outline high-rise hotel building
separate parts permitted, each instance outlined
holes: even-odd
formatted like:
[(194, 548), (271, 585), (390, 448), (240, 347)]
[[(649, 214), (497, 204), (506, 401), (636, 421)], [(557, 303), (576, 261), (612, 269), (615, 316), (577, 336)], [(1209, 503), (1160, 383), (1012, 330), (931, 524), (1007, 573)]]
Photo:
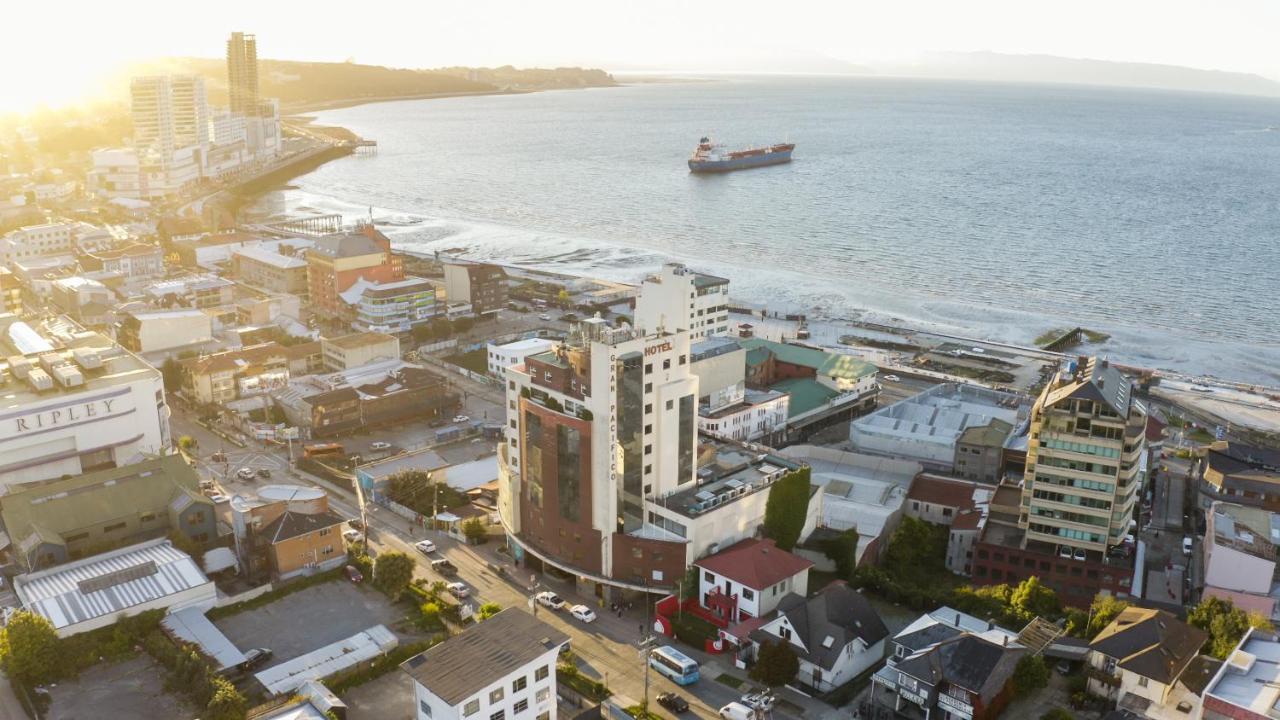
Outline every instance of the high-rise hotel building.
[(544, 561), (573, 573), (603, 596), (606, 587), (637, 590), (674, 587), (685, 569), (688, 542), (653, 525), (646, 512), (658, 499), (696, 486), (698, 378), (691, 371), (688, 332), (647, 333), (632, 327), (613, 328), (597, 317), (579, 324), (564, 343), (506, 369), (508, 414), (505, 444), (500, 449), (500, 514), (518, 557), (527, 552)]
[(234, 31), (226, 42), (226, 57), (228, 77), (228, 90), (230, 111), (248, 117), (257, 116), (260, 111), (257, 51), (255, 35)]

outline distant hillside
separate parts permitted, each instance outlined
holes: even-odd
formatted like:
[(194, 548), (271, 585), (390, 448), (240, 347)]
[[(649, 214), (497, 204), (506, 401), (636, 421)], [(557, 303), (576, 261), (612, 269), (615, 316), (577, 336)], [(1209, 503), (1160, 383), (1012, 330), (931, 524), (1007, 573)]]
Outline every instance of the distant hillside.
[[(519, 69), (508, 66), (493, 69), (449, 68), (438, 70), (416, 70), (357, 64), (261, 60), (259, 68), (260, 93), (265, 98), (279, 98), (285, 110), (358, 102), (363, 99), (381, 99), (438, 95), (495, 92), (510, 90), (534, 90), (613, 85), (613, 79), (604, 71), (575, 68), (538, 69)], [(226, 65), (222, 59), (192, 58), (171, 58), (130, 68), (130, 74), (164, 72), (193, 72), (205, 76), (211, 102), (218, 106), (226, 103)]]
[(1259, 75), (1146, 63), (1115, 62), (1041, 55), (1017, 55), (988, 52), (950, 52), (933, 54), (918, 63), (882, 66), (875, 68), (883, 74), (890, 75), (1033, 83), (1061, 83), (1103, 86), (1119, 86), (1272, 96), (1280, 96), (1280, 84)]

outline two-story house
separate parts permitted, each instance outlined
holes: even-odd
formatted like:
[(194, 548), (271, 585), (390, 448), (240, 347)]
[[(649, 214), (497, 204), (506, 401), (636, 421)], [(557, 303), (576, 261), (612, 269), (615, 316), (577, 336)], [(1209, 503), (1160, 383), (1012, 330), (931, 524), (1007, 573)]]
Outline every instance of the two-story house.
[(414, 719), (419, 720), (555, 720), (557, 711), (556, 688), (556, 661), (559, 650), (569, 640), (565, 634), (520, 609), (506, 609), (404, 662), (401, 667), (414, 681)]
[(1204, 631), (1182, 622), (1166, 611), (1131, 606), (1124, 610), (1090, 642), (1086, 671), (1090, 692), (1113, 700), (1118, 708), (1142, 717), (1163, 720), (1167, 718), (1198, 718), (1201, 710), (1201, 693), (1217, 671), (1220, 662), (1199, 654), (1208, 636)]
[(787, 641), (798, 656), (800, 667), (797, 680), (820, 692), (829, 691), (853, 679), (884, 658), (888, 629), (867, 599), (843, 581), (835, 581), (809, 599), (790, 592), (779, 602), (776, 614), (768, 618), (760, 627), (748, 634), (755, 647), (767, 642)]
[(807, 593), (807, 579), (811, 561), (776, 547), (774, 540), (753, 538), (740, 541), (715, 554), (695, 562), (699, 575), (699, 603), (712, 613), (731, 624), (762, 617), (773, 611), (788, 593), (794, 593), (803, 598)]

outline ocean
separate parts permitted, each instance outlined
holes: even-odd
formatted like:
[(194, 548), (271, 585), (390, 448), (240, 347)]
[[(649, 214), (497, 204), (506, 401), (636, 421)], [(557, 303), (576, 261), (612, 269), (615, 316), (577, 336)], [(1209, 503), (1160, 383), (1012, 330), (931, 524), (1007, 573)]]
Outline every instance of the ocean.
[[(1112, 334), (1096, 351), (1140, 365), (1272, 384), (1280, 377), (1280, 99), (1140, 90), (872, 78), (728, 77), (702, 82), (638, 84), (615, 88), (381, 103), (320, 112), (316, 122), (344, 126), (379, 143), (378, 153), (334, 161), (259, 200), (250, 210), (259, 217), (340, 212), (353, 221), (371, 212), (398, 247), (423, 252), (443, 250), (514, 265), (635, 282), (669, 259), (730, 278), (732, 300), (826, 319), (870, 319), (1024, 345), (1049, 328), (1083, 326)], [(704, 133), (731, 146), (795, 141), (793, 163), (712, 176), (690, 174), (684, 161)]]

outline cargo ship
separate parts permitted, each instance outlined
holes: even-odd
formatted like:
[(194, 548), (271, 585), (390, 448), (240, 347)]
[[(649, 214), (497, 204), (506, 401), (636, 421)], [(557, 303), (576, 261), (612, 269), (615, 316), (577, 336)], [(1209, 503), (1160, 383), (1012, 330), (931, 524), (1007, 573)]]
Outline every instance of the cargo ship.
[(731, 151), (725, 150), (722, 145), (712, 143), (709, 137), (703, 136), (688, 162), (690, 171), (696, 173), (722, 172), (790, 162), (796, 144), (788, 143)]

